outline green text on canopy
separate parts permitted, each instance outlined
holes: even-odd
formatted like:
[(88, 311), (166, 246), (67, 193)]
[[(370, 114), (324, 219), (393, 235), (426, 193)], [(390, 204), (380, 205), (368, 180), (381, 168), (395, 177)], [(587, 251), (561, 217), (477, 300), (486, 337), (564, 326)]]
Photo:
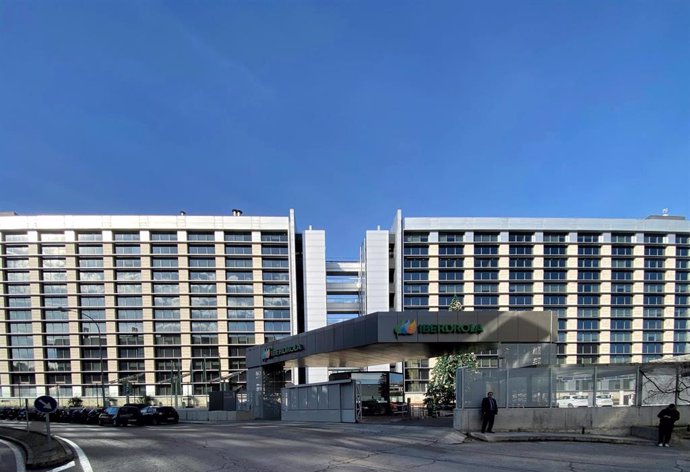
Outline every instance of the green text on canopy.
[(418, 330), (418, 334), (478, 334), (483, 332), (483, 326), (480, 324), (420, 324)]

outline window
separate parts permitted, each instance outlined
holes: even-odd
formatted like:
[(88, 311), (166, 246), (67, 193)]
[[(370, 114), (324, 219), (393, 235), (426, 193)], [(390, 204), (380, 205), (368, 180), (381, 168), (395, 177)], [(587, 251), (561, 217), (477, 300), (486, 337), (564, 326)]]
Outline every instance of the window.
[(187, 236), (188, 241), (214, 241), (214, 233), (210, 232), (189, 232), (188, 231)]
[(404, 267), (407, 268), (427, 268), (428, 266), (428, 259), (410, 259), (406, 258), (404, 262)]
[(153, 271), (152, 275), (153, 281), (179, 281), (179, 276), (177, 271)]
[(264, 306), (269, 307), (289, 307), (289, 298), (285, 297), (264, 297)]
[(612, 255), (615, 256), (632, 256), (633, 254), (633, 248), (629, 246), (616, 246), (612, 247)]
[(577, 242), (580, 243), (594, 243), (599, 242), (599, 239), (600, 235), (595, 233), (579, 233), (577, 237)]
[(597, 246), (579, 246), (578, 249), (578, 255), (583, 255), (587, 256), (592, 255), (599, 255), (600, 253), (600, 248)]
[(286, 321), (264, 321), (264, 331), (271, 332), (290, 332), (290, 322)]
[(428, 293), (428, 285), (425, 284), (421, 285), (412, 285), (406, 284), (404, 287), (404, 293)]
[(191, 319), (202, 319), (213, 320), (217, 319), (217, 312), (215, 308), (210, 309), (191, 309)]
[(211, 258), (189, 258), (189, 266), (191, 269), (196, 268), (211, 268), (215, 267), (215, 260)]
[(645, 234), (644, 237), (644, 243), (647, 244), (663, 244), (665, 235), (661, 234)]
[(171, 319), (175, 320), (180, 319), (179, 310), (171, 309), (154, 309), (154, 318), (158, 320), (159, 319)]
[(405, 296), (404, 299), (404, 305), (407, 306), (428, 306), (428, 296)]
[[(253, 276), (251, 272), (226, 272), (226, 280), (234, 282), (239, 281), (253, 281)], [(274, 277), (278, 275), (282, 276), (282, 273), (266, 272), (263, 275), (263, 280), (276, 280)], [(287, 280), (287, 273), (285, 273), (285, 280)]]
[(405, 243), (412, 242), (428, 242), (428, 233), (406, 233), (404, 236), (404, 241)]
[(138, 255), (141, 253), (139, 245), (115, 245), (115, 254), (120, 255)]
[(616, 270), (612, 271), (612, 280), (619, 280), (617, 281), (626, 280), (632, 280), (632, 275), (634, 274), (630, 271), (614, 271)]
[[(252, 251), (251, 246), (226, 246), (225, 251), (225, 255), (251, 255)], [(280, 247), (279, 247), (271, 247), (270, 249), (284, 249)], [(266, 254), (266, 253), (262, 251), (262, 254)], [(285, 249), (287, 252), (287, 248), (284, 248)], [(268, 249), (270, 248), (266, 248), (264, 249)]]
[(195, 283), (190, 285), (190, 289), (191, 293), (196, 294), (216, 294), (216, 284), (205, 284)]
[(141, 266), (141, 262), (139, 258), (115, 258), (115, 267), (120, 268), (138, 268)]
[(659, 330), (659, 331), (663, 329), (663, 320), (657, 319), (644, 319), (643, 322), (643, 329), (646, 330)]
[(498, 297), (496, 296), (475, 296), (475, 306), (494, 306), (498, 305)]
[(634, 237), (630, 234), (617, 234), (615, 233), (611, 235), (611, 239), (612, 243), (632, 243), (632, 237)]
[(179, 294), (179, 288), (178, 284), (167, 284), (153, 283), (153, 293), (158, 294)]
[(509, 266), (512, 268), (531, 268), (532, 266), (532, 259), (528, 258), (510, 258), (509, 262)]
[(191, 328), (192, 332), (218, 332), (217, 322), (215, 321), (191, 321)]
[(511, 233), (513, 232), (509, 233), (509, 241), (512, 242), (532, 242), (533, 238), (533, 234), (531, 233)]
[(463, 253), (463, 247), (461, 246), (440, 246), (439, 249), (439, 255), (462, 255)]
[(544, 233), (543, 237), (543, 241), (546, 243), (562, 243), (567, 241), (567, 234), (565, 233)]
[(550, 306), (554, 305), (556, 306), (561, 305), (565, 305), (566, 303), (566, 296), (562, 295), (544, 295), (544, 305), (546, 306)]
[(175, 321), (156, 321), (154, 324), (154, 329), (156, 333), (172, 332), (176, 333), (180, 332), (180, 323)]
[(439, 259), (439, 267), (442, 268), (462, 268), (463, 266), (463, 259), (459, 258), (443, 258)]
[(152, 241), (177, 241), (177, 233), (175, 232), (152, 232), (150, 236)]
[(474, 262), (474, 267), (477, 268), (498, 268), (498, 258), (476, 258)]
[(475, 246), (474, 253), (476, 255), (497, 255), (498, 253), (498, 246), (493, 245), (489, 246), (483, 246), (479, 245), (481, 246)]
[(428, 247), (426, 246), (405, 246), (404, 248), (404, 252), (402, 252), (406, 255), (428, 255)]
[(556, 259), (548, 257), (544, 259), (544, 267), (548, 269), (552, 269), (565, 268), (567, 260), (565, 259)]
[(545, 271), (544, 272), (544, 279), (547, 280), (566, 280), (566, 271), (559, 271), (547, 270)]
[[(227, 317), (230, 319), (254, 319), (254, 311), (250, 309), (229, 309), (227, 312)], [(266, 313), (273, 312), (284, 312), (287, 314), (287, 318), (289, 318), (289, 311), (285, 310), (264, 310), (264, 317), (268, 317)]]
[(445, 233), (441, 232), (443, 233), (439, 233), (439, 241), (442, 242), (452, 242), (459, 243), (463, 242), (464, 238), (464, 233)]
[(600, 264), (600, 260), (596, 259), (578, 258), (578, 267), (581, 268), (598, 268)]
[(567, 254), (566, 250), (566, 246), (561, 246), (547, 245), (545, 246), (544, 247), (544, 255), (560, 255), (564, 256)]
[(178, 268), (178, 262), (177, 258), (165, 258), (153, 257), (151, 263), (153, 268)]
[(478, 283), (474, 285), (475, 291), (475, 293), (497, 293), (498, 291), (498, 284), (488, 283)]
[(578, 319), (577, 322), (577, 329), (580, 330), (598, 330), (599, 328), (599, 320), (595, 319)]
[(600, 297), (599, 296), (589, 295), (579, 295), (578, 298), (578, 305), (599, 305), (600, 301)]
[(532, 285), (530, 282), (529, 284), (511, 283), (509, 288), (509, 292), (512, 293), (532, 293)]
[(578, 308), (577, 313), (578, 318), (598, 318), (600, 314), (600, 311), (598, 307), (586, 307), (582, 308)]
[(612, 319), (611, 322), (611, 330), (630, 330), (631, 328), (631, 321), (626, 319)]
[(404, 274), (404, 280), (407, 281), (427, 281), (428, 279), (428, 272), (417, 272), (405, 271)]
[[(664, 265), (664, 260), (662, 259), (645, 259), (644, 262), (644, 266), (645, 268), (658, 269), (663, 269)], [(678, 260), (677, 265), (682, 261)]]
[(115, 242), (116, 241), (138, 241), (139, 239), (139, 233), (137, 232), (117, 232), (113, 234)]
[[(463, 271), (439, 271), (439, 280), (444, 281), (459, 280), (463, 280)], [(428, 273), (422, 273), (424, 272), (418, 274), (424, 274), (425, 278), (420, 280), (428, 280)], [(407, 272), (404, 273), (407, 274)]]
[(213, 245), (191, 245), (188, 249), (189, 254), (194, 255), (211, 255), (215, 253), (215, 249)]
[(443, 283), (439, 285), (439, 293), (462, 293), (463, 291), (464, 285), (462, 284), (443, 284)]
[(509, 300), (509, 304), (512, 305), (532, 305), (532, 296), (524, 295), (510, 295)]
[(611, 305), (632, 305), (632, 296), (626, 295), (612, 295), (611, 298)]
[(190, 298), (191, 306), (194, 307), (201, 307), (216, 306), (216, 297), (201, 297), (195, 296)]
[(171, 245), (167, 245), (163, 246), (159, 245), (155, 245), (151, 247), (151, 251), (153, 255), (173, 255), (177, 254), (177, 246)]
[(164, 297), (156, 296), (158, 297), (154, 297), (154, 306), (172, 306), (176, 307), (179, 306), (179, 297)]
[(253, 297), (227, 297), (227, 306), (233, 306), (246, 307), (253, 306)]
[(476, 271), (474, 272), (475, 276), (475, 280), (498, 280), (498, 271)]
[(474, 242), (498, 242), (498, 233), (481, 233), (478, 232), (474, 233)]
[(247, 232), (226, 232), (223, 239), (227, 242), (251, 242), (251, 233)]
[(528, 271), (510, 270), (509, 274), (510, 280), (532, 280), (532, 272)]
[(613, 283), (611, 286), (611, 292), (614, 293), (632, 293), (633, 284), (621, 283)]

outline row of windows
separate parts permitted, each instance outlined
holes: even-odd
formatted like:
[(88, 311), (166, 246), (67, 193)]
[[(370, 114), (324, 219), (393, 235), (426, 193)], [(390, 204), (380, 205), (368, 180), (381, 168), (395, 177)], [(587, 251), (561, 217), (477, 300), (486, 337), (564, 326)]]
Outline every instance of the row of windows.
[[(499, 232), (474, 232), (473, 237), (473, 242), (486, 243), (492, 243), (499, 242)], [(543, 242), (548, 243), (564, 243), (569, 242), (569, 233), (557, 233), (545, 232), (543, 235)], [(405, 232), (404, 239), (404, 243), (422, 243), (429, 242), (429, 233), (409, 232)], [(581, 243), (602, 243), (603, 233), (577, 233), (576, 242)], [(439, 242), (465, 242), (465, 233), (458, 233), (438, 232)], [(520, 243), (529, 242), (534, 242), (534, 233), (521, 233), (509, 232), (507, 241)], [(667, 238), (666, 234), (644, 233), (641, 243), (650, 244), (664, 244)], [(635, 235), (630, 233), (611, 233), (611, 243), (633, 243)], [(676, 234), (676, 244), (690, 244), (690, 235), (686, 234)]]
[[(486, 257), (484, 258), (474, 258), (473, 268), (499, 268), (499, 257)], [(460, 268), (464, 267), (464, 259), (443, 257), (438, 259), (438, 268)], [(406, 258), (404, 261), (404, 268), (414, 269), (415, 268), (429, 268), (429, 258)], [(578, 258), (577, 263), (577, 268), (594, 269), (601, 269), (601, 259), (595, 258)], [(551, 259), (553, 258), (543, 258), (543, 268), (567, 268), (567, 259), (563, 258)], [(511, 257), (508, 262), (509, 267), (521, 267), (530, 268), (534, 267), (532, 258), (521, 258)], [(634, 269), (633, 259), (620, 259), (612, 258), (611, 263), (611, 269)], [(643, 269), (666, 269), (664, 259), (644, 259)], [(690, 259), (677, 259), (675, 263), (675, 269), (690, 269)]]
[[(231, 242), (252, 242), (252, 237), (251, 232), (224, 232), (224, 241)], [(194, 242), (203, 241), (201, 242), (215, 241), (215, 232), (186, 232), (187, 241)], [(288, 242), (288, 235), (284, 232), (261, 232), (261, 242)], [(150, 232), (150, 241), (178, 241), (178, 232), (174, 231), (168, 232)], [(113, 241), (140, 241), (140, 234), (137, 230), (128, 232), (113, 232)], [(103, 234), (100, 232), (81, 232), (77, 234), (77, 241), (82, 242), (99, 242), (103, 241)], [(66, 242), (65, 233), (42, 233), (38, 236), (41, 242)], [(3, 241), (10, 243), (23, 242), (28, 242), (28, 234), (24, 233), (4, 233)]]
[[(138, 256), (142, 254), (140, 245), (116, 245), (114, 249), (114, 255), (125, 255)], [(251, 245), (231, 245), (225, 246), (224, 253), (228, 255), (253, 255), (252, 249)], [(186, 254), (191, 255), (216, 255), (216, 248), (212, 245), (197, 245), (189, 247)], [(151, 247), (151, 255), (178, 255), (178, 247), (175, 245), (155, 245)], [(82, 256), (103, 256), (103, 247), (90, 245), (88, 246), (78, 246), (76, 254)], [(66, 246), (43, 246), (40, 253), (45, 256), (63, 257), (67, 255)], [(288, 246), (273, 246), (261, 246), (261, 255), (269, 255), (288, 256)], [(10, 256), (29, 256), (29, 246), (8, 246), (5, 250), (5, 255)]]
[[(404, 281), (429, 281), (429, 275), (428, 271), (404, 271)], [(463, 280), (464, 276), (464, 271), (452, 271), (442, 270), (438, 272), (438, 280)], [(596, 270), (592, 271), (588, 270), (578, 270), (577, 275), (577, 280), (601, 280), (601, 270)], [(488, 279), (499, 280), (499, 270), (479, 271), (474, 270), (474, 276), (475, 280), (484, 280)], [(568, 271), (564, 270), (560, 271), (544, 270), (544, 280), (566, 280)], [(611, 280), (633, 281), (633, 271), (614, 271), (611, 271)], [(665, 280), (665, 271), (645, 271), (644, 273), (644, 281), (661, 281)], [(675, 280), (681, 282), (686, 281), (690, 281), (690, 272), (686, 271), (676, 271), (675, 276)], [(512, 271), (508, 273), (518, 273), (518, 272)]]

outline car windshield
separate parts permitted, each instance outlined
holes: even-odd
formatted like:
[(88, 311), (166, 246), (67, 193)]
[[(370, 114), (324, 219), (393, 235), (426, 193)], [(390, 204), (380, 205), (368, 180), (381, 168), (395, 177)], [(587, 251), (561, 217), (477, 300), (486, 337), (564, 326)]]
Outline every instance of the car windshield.
[(572, 397), (575, 399), (586, 399), (589, 397), (582, 395), (577, 395)]

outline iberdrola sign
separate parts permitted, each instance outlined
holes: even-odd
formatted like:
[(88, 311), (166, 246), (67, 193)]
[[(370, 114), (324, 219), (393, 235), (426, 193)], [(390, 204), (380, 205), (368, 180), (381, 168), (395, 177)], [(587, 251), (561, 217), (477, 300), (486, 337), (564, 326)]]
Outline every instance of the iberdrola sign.
[(483, 332), (483, 326), (480, 324), (420, 324), (418, 325), (416, 320), (407, 320), (398, 324), (394, 329), (395, 337), (411, 335), (416, 333), (421, 334), (479, 334)]
[(261, 355), (262, 360), (265, 361), (275, 357), (281, 356), (290, 353), (298, 352), (304, 350), (304, 346), (301, 344), (292, 345), (280, 348), (276, 348), (268, 347), (263, 349)]

